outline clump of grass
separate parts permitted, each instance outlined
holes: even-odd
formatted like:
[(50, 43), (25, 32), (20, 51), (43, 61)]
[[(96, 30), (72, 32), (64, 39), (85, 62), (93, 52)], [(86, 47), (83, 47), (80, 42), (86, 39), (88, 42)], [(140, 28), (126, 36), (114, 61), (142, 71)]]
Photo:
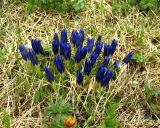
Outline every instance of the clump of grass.
[(124, 0), (118, 1), (114, 0), (112, 6), (113, 12), (118, 13), (124, 14), (127, 15), (129, 11), (130, 11), (133, 6), (137, 6), (141, 12), (142, 11), (143, 11), (147, 13), (149, 10), (154, 9), (160, 9), (158, 8), (160, 5), (160, 1), (158, 0), (132, 0), (122, 1)]
[(60, 12), (62, 12), (72, 10), (78, 11), (84, 8), (86, 3), (85, 0), (66, 0), (68, 1), (64, 0), (44, 0), (46, 1), (42, 0), (27, 0), (23, 1), (19, 0), (13, 0), (17, 3), (20, 3), (25, 2), (25, 6), (26, 6), (29, 12), (33, 12), (31, 11), (36, 9), (36, 7), (40, 7), (47, 10), (51, 9), (52, 10), (56, 10)]

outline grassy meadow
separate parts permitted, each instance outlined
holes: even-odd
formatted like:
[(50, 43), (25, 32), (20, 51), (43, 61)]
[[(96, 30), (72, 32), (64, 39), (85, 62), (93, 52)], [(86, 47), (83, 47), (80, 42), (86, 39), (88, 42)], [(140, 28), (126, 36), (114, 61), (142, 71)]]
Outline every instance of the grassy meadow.
[[(75, 123), (72, 128), (160, 128), (160, 12), (160, 6), (141, 9), (138, 5), (130, 6), (122, 0), (120, 4), (115, 0), (87, 0), (82, 8), (77, 10), (71, 9), (64, 11), (60, 11), (52, 9), (45, 9), (39, 6), (31, 9), (28, 3), (24, 2), (4, 0), (3, 4), (0, 8), (0, 128), (67, 128), (65, 121), (68, 116), (74, 117)], [(118, 45), (116, 51), (111, 58), (110, 65), (117, 59), (122, 61), (129, 51), (134, 51), (135, 53), (131, 61), (126, 65), (122, 63), (118, 69), (116, 74), (107, 87), (103, 88), (95, 79), (95, 75), (99, 66), (103, 60), (103, 50), (98, 58), (91, 72), (90, 76), (84, 76), (84, 81), (83, 85), (76, 84), (76, 69), (84, 67), (84, 58), (78, 65), (74, 61), (75, 48), (72, 44), (72, 56), (71, 60), (64, 61), (65, 65), (65, 72), (61, 74), (57, 71), (53, 61), (52, 43), (54, 32), (60, 32), (64, 27), (68, 32), (68, 40), (73, 29), (78, 29), (83, 28), (85, 31), (85, 45), (87, 37), (97, 38), (98, 34), (102, 34), (102, 42), (106, 43), (110, 43), (114, 38), (118, 40)], [(37, 57), (41, 64), (35, 67), (28, 61), (23, 60), (17, 46), (22, 42), (27, 48), (31, 48), (30, 40), (39, 37), (45, 50), (51, 52), (50, 56), (46, 57), (39, 55)], [(55, 82), (49, 83), (44, 75), (43, 66), (48, 64), (55, 76)], [(90, 58), (88, 53), (86, 58)]]

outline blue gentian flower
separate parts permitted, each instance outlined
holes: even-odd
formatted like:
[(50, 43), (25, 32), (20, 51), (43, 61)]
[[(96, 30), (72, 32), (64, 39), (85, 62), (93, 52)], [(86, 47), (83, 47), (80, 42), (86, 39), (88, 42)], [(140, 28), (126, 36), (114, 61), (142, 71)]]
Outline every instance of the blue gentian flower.
[(79, 32), (82, 36), (82, 43), (84, 40), (84, 29), (81, 28), (79, 31)]
[(111, 48), (112, 50), (111, 45), (107, 44), (104, 44), (104, 57), (107, 56), (109, 56), (111, 53)]
[(97, 38), (96, 42), (101, 42), (102, 37), (103, 36), (99, 34)]
[(75, 46), (76, 44), (76, 42), (78, 38), (78, 34), (79, 34), (77, 30), (72, 30), (71, 37), (70, 36), (70, 40)]
[(66, 42), (67, 42), (67, 31), (64, 29), (62, 29), (61, 32), (61, 41)]
[(54, 35), (54, 39), (52, 43), (52, 49), (54, 53), (54, 54), (58, 54), (59, 44), (59, 42), (58, 33), (55, 33)]
[(79, 33), (77, 30), (73, 30), (71, 34), (70, 40), (73, 44), (77, 46), (78, 49), (78, 47), (83, 45), (84, 35), (84, 30), (81, 29)]
[(64, 41), (60, 41), (60, 45), (59, 43), (60, 47), (60, 55), (63, 55), (64, 57), (64, 52), (65, 42)]
[(124, 63), (127, 64), (128, 64), (132, 57), (133, 57), (134, 53), (133, 51), (132, 51), (128, 53), (128, 56), (127, 54), (123, 60)]
[(93, 66), (95, 63), (99, 55), (97, 53), (93, 52), (92, 53), (90, 57), (91, 65)]
[(91, 38), (87, 38), (87, 44), (88, 52), (92, 51), (94, 43), (94, 38), (89, 39)]
[(103, 63), (107, 68), (110, 60), (110, 58), (108, 56), (105, 56)]
[(57, 31), (56, 33), (55, 31), (53, 40), (59, 42), (59, 39)]
[(65, 43), (64, 46), (64, 56), (66, 60), (71, 58), (71, 45), (69, 43)]
[(45, 75), (48, 81), (51, 83), (54, 81), (54, 76), (52, 72), (51, 71), (48, 66), (44, 66)]
[(96, 74), (96, 81), (99, 82), (101, 81), (104, 75), (105, 71), (105, 67), (106, 66), (102, 65), (98, 68), (98, 70)]
[(78, 33), (78, 36), (75, 44), (77, 47), (78, 49), (79, 46), (83, 46), (83, 35), (80, 33)]
[(109, 82), (111, 78), (114, 74), (114, 72), (113, 71), (108, 69), (104, 75), (101, 81), (101, 86), (104, 87), (109, 84)]
[(87, 46), (85, 46), (81, 48), (81, 54), (82, 58), (85, 58), (87, 53)]
[(84, 74), (89, 76), (89, 75), (91, 71), (91, 61), (86, 59), (84, 67)]
[(74, 59), (76, 60), (74, 61), (78, 63), (82, 60), (81, 47), (80, 45), (77, 49)]
[(90, 57), (91, 65), (93, 66), (95, 63), (102, 49), (103, 45), (102, 43), (98, 42), (97, 41), (96, 46)]
[(19, 47), (18, 47), (22, 57), (26, 62), (28, 58), (27, 50), (23, 44), (19, 44)]
[(35, 53), (44, 55), (45, 52), (44, 52), (43, 48), (39, 39), (32, 39), (31, 41), (32, 49), (33, 49)]
[(33, 63), (34, 65), (38, 65), (38, 60), (35, 53), (33, 49), (28, 49), (27, 53), (28, 55), (28, 57), (32, 64)]
[(118, 66), (122, 63), (118, 60), (116, 60), (113, 64), (113, 66), (117, 68), (118, 67), (120, 67)]
[(64, 66), (62, 58), (60, 55), (58, 55), (54, 57), (54, 62), (59, 72), (62, 73), (64, 70)]
[(76, 72), (76, 78), (77, 76), (76, 81), (77, 84), (82, 84), (83, 80), (83, 76), (81, 70), (82, 69), (78, 69)]
[(99, 55), (102, 49), (103, 45), (102, 43), (98, 42), (96, 42), (96, 44), (95, 48), (93, 52), (94, 52)]
[(86, 46), (82, 47), (80, 45), (77, 49), (76, 53), (74, 58), (77, 63), (79, 63), (84, 57), (85, 59), (85, 57), (87, 53), (87, 47)]
[(32, 49), (33, 49), (35, 53), (39, 54), (39, 51), (37, 47), (37, 40), (36, 39), (32, 39), (31, 42)]
[(116, 50), (117, 44), (118, 44), (117, 40), (113, 39), (111, 45), (111, 54), (115, 54), (114, 53)]

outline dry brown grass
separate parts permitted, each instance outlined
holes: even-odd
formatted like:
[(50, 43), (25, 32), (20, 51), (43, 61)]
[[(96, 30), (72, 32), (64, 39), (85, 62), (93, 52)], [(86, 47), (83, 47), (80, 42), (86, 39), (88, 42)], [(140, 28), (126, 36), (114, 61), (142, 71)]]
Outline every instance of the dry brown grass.
[[(30, 47), (30, 38), (40, 38), (45, 45), (51, 45), (52, 36), (55, 31), (58, 32), (61, 28), (65, 27), (70, 33), (72, 29), (77, 29), (82, 28), (86, 29), (87, 36), (95, 37), (100, 32), (103, 36), (103, 41), (110, 42), (113, 38), (117, 38), (119, 41), (119, 45), (116, 53), (113, 58), (117, 58), (122, 60), (128, 51), (138, 49), (144, 58), (144, 62), (139, 64), (132, 63), (126, 67), (122, 65), (120, 73), (116, 80), (109, 83), (115, 85), (114, 88), (111, 88), (97, 99), (96, 94), (96, 90), (94, 90), (95, 80), (94, 78), (91, 79), (91, 83), (81, 92), (77, 91), (75, 85), (75, 79), (73, 75), (71, 75), (70, 82), (71, 86), (67, 87), (58, 83), (59, 91), (62, 87), (68, 89), (68, 93), (63, 100), (71, 102), (79, 116), (79, 121), (87, 120), (83, 115), (83, 110), (92, 104), (92, 115), (94, 115), (94, 122), (90, 128), (94, 128), (102, 121), (104, 114), (104, 107), (107, 101), (111, 97), (117, 97), (121, 98), (119, 109), (117, 111), (117, 117), (121, 122), (120, 127), (133, 128), (156, 128), (160, 127), (160, 121), (159, 116), (155, 112), (151, 110), (150, 105), (146, 102), (143, 87), (144, 82), (148, 82), (153, 87), (160, 86), (160, 56), (159, 52), (160, 48), (160, 17), (158, 16), (152, 11), (150, 16), (145, 16), (135, 8), (133, 8), (128, 16), (121, 16), (113, 14), (111, 7), (108, 2), (104, 2), (104, 7), (101, 11), (95, 8), (95, 3), (99, 0), (92, 0), (88, 6), (80, 12), (76, 13), (59, 13), (53, 12), (53, 13), (38, 9), (31, 14), (28, 14), (26, 10), (22, 6), (16, 5), (7, 5), (0, 11), (0, 24), (1, 28), (0, 33), (0, 47), (5, 50), (0, 66), (0, 116), (1, 118), (3, 108), (9, 111), (11, 122), (11, 127), (18, 128), (26, 124), (33, 128), (42, 125), (44, 120), (42, 115), (43, 107), (47, 102), (43, 100), (37, 104), (33, 103), (32, 98), (36, 90), (40, 88), (48, 85), (48, 82), (43, 79), (38, 80), (29, 74), (24, 61), (20, 61), (20, 65), (17, 65), (16, 54), (17, 56), (17, 45), (22, 41), (26, 46)], [(144, 26), (144, 35), (142, 43), (137, 43), (137, 32), (139, 32), (141, 26)], [(24, 91), (24, 86), (29, 89), (20, 97), (17, 95), (17, 91)], [(53, 97), (58, 100), (60, 93), (53, 93)], [(86, 102), (81, 101), (80, 97), (85, 94)], [(87, 97), (93, 97), (89, 104)], [(81, 104), (83, 109), (78, 109), (79, 104)], [(128, 31), (127, 24), (132, 30)], [(18, 80), (23, 79), (20, 83), (20, 86)]]

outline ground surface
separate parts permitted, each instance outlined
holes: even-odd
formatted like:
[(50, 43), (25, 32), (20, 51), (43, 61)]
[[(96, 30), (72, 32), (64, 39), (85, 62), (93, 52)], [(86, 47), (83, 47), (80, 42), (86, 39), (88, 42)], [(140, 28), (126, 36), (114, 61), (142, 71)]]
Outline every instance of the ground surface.
[[(127, 16), (113, 13), (110, 4), (105, 1), (103, 7), (97, 7), (98, 1), (93, 0), (82, 11), (75, 13), (62, 13), (47, 11), (39, 9), (35, 10), (33, 13), (29, 14), (26, 9), (22, 6), (14, 4), (7, 4), (1, 9), (0, 14), (0, 84), (0, 118), (5, 108), (9, 113), (11, 127), (18, 128), (22, 126), (31, 127), (38, 127), (43, 124), (45, 124), (45, 120), (43, 116), (43, 112), (48, 102), (62, 100), (71, 104), (74, 109), (74, 113), (77, 118), (77, 127), (82, 127), (86, 122), (86, 127), (91, 128), (96, 128), (99, 124), (103, 122), (106, 105), (110, 99), (120, 100), (115, 116), (121, 123), (116, 126), (130, 128), (156, 128), (160, 127), (160, 108), (159, 110), (160, 102), (159, 95), (154, 95), (150, 102), (146, 98), (144, 84), (146, 83), (153, 88), (160, 86), (160, 16), (159, 16), (151, 10), (148, 15), (145, 15), (136, 8), (132, 8)], [(66, 28), (69, 34), (72, 29), (77, 29), (84, 28), (86, 31), (86, 36), (95, 37), (100, 33), (102, 36), (102, 42), (111, 42), (112, 38), (117, 38), (119, 42), (117, 50), (115, 54), (112, 58), (122, 60), (127, 53), (132, 50), (137, 50), (143, 57), (143, 62), (140, 63), (132, 62), (127, 66), (122, 65), (120, 71), (120, 72), (115, 81), (110, 81), (110, 87), (108, 91), (100, 90), (96, 82), (94, 77), (90, 78), (86, 78), (88, 82), (85, 86), (79, 88), (75, 83), (75, 73), (71, 74), (67, 72), (63, 76), (67, 75), (67, 82), (57, 82), (56, 85), (58, 87), (57, 92), (47, 90), (49, 84), (45, 78), (46, 77), (39, 78), (29, 69), (26, 63), (22, 60), (17, 48), (18, 44), (21, 42), (30, 48), (30, 39), (35, 38), (40, 38), (45, 45), (51, 46), (52, 37), (54, 32), (58, 32), (62, 28)], [(37, 90), (41, 90), (43, 92), (42, 97), (38, 103), (34, 103), (33, 98), (34, 95)], [(53, 60), (51, 57), (49, 64), (50, 66)], [(1, 121), (0, 127), (4, 127)], [(96, 65), (99, 65), (98, 61)]]

